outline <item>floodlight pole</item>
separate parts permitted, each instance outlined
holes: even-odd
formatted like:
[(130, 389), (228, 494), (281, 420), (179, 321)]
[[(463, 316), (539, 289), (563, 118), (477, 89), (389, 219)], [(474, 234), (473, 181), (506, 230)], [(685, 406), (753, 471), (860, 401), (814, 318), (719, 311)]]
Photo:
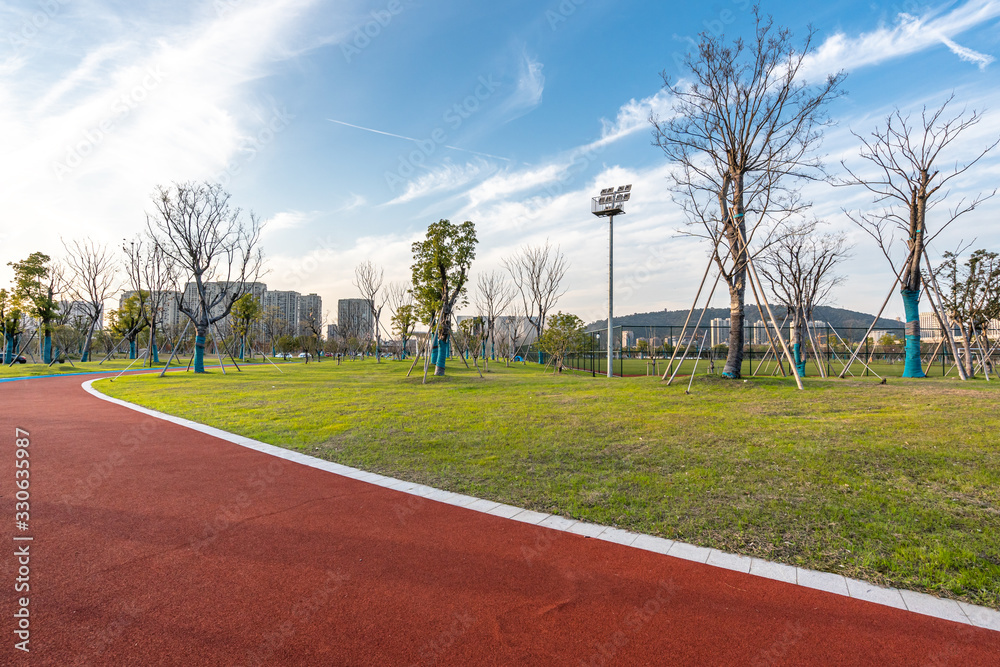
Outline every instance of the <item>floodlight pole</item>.
[(613, 375), (613, 289), (613, 227), (614, 215), (609, 215), (609, 277), (608, 334), (607, 367), (607, 377), (612, 379)]
[(614, 346), (613, 335), (614, 330), (613, 326), (613, 223), (615, 214), (625, 214), (624, 205), (629, 199), (632, 185), (628, 184), (616, 188), (606, 188), (602, 190), (600, 196), (592, 198), (592, 213), (596, 216), (609, 218), (609, 290), (607, 336), (607, 378), (613, 378), (613, 350)]

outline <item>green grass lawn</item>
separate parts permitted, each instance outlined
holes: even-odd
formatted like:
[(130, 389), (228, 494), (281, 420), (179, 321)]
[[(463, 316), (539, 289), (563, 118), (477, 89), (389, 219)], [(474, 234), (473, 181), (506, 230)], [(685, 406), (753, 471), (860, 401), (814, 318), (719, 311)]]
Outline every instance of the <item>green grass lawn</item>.
[[(144, 366), (144, 362), (118, 358), (106, 361), (102, 364), (97, 361), (84, 363), (75, 360), (71, 362), (61, 363), (56, 363), (50, 366), (42, 363), (32, 363), (30, 359), (24, 364), (15, 363), (11, 366), (0, 364), (0, 378), (21, 377), (31, 377), (51, 375), (59, 375), (79, 373), (101, 373), (121, 371), (131, 366), (130, 370), (143, 370), (149, 366)], [(186, 368), (190, 359), (186, 357), (182, 359), (175, 359), (171, 364), (171, 368)], [(275, 360), (278, 365), (303, 363), (303, 360), (291, 359), (287, 361)], [(169, 355), (163, 355), (159, 364), (152, 364), (155, 369), (162, 369)], [(214, 357), (210, 358), (206, 357), (206, 366), (217, 365), (217, 361)], [(246, 362), (247, 365), (257, 365), (264, 363), (258, 358), (253, 362)], [(234, 369), (230, 360), (226, 359), (227, 372)], [(239, 361), (241, 367), (246, 363)]]
[[(867, 357), (861, 357), (852, 364), (847, 377), (874, 377), (873, 373), (881, 377), (901, 377), (904, 369), (903, 362), (889, 363), (883, 358), (877, 357), (869, 361)], [(614, 359), (613, 370), (615, 375), (637, 376), (662, 375), (668, 366), (669, 357), (657, 359), (654, 366), (653, 360), (636, 358)], [(781, 375), (777, 361), (772, 356), (762, 362), (758, 353), (752, 360), (745, 359), (741, 368), (742, 376), (768, 377)], [(567, 366), (606, 375), (606, 359), (573, 358), (567, 362)], [(929, 377), (941, 377), (950, 370), (950, 376), (958, 376), (949, 361), (943, 369), (940, 357), (932, 364), (924, 364), (923, 369)], [(833, 376), (838, 376), (843, 369), (847, 359), (840, 360), (834, 359), (823, 367)], [(697, 362), (698, 374), (708, 374), (712, 368), (711, 361), (707, 356)], [(820, 374), (815, 361), (810, 357), (806, 365), (806, 374), (813, 377)], [(696, 365), (694, 359), (687, 359), (681, 366), (679, 374), (690, 374)], [(717, 358), (714, 362), (714, 372), (720, 375), (725, 364), (725, 358)], [(791, 375), (787, 361), (782, 356), (782, 366), (786, 374)], [(868, 363), (868, 369), (861, 361)]]
[(792, 380), (763, 378), (735, 382), (699, 376), (688, 396), (686, 378), (670, 387), (654, 378), (591, 378), (589, 373), (542, 374), (538, 366), (494, 367), (484, 381), (460, 364), (422, 387), (419, 370), (405, 379), (408, 363), (328, 362), (251, 369), (243, 373), (175, 374), (162, 379), (138, 376), (95, 385), (110, 395), (325, 459), (429, 485), (546, 512), (871, 581), (1000, 608), (1000, 417), (996, 408), (1000, 383), (951, 379), (829, 380), (807, 378), (805, 392), (796, 391)]

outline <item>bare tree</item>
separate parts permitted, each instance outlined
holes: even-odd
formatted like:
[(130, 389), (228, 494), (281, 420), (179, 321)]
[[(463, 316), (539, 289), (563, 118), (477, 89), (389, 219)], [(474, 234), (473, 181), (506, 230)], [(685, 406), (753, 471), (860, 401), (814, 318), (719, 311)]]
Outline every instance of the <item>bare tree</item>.
[(171, 301), (175, 300), (177, 281), (173, 264), (161, 248), (154, 242), (149, 242), (139, 238), (122, 247), (126, 256), (125, 266), (131, 289), (138, 295), (140, 310), (149, 327), (148, 356), (148, 364), (159, 363), (159, 351), (156, 336), (162, 332), (164, 315)]
[(268, 344), (271, 348), (272, 356), (276, 353), (276, 345), (278, 340), (293, 333), (293, 325), (283, 317), (280, 309), (276, 306), (269, 306), (263, 310), (261, 318), (264, 336)]
[(776, 27), (755, 8), (756, 29), (752, 40), (737, 39), (730, 45), (721, 37), (703, 33), (696, 53), (688, 54), (684, 63), (689, 75), (675, 82), (664, 71), (663, 82), (675, 99), (673, 114), (668, 118), (651, 117), (656, 143), (677, 166), (671, 176), (674, 199), (684, 210), (692, 235), (708, 238), (712, 245), (712, 257), (729, 289), (731, 326), (724, 377), (740, 378), (744, 344), (744, 308), (749, 264), (755, 251), (754, 236), (758, 234), (758, 245), (767, 245), (771, 231), (776, 229), (790, 216), (799, 214), (807, 207), (795, 186), (804, 179), (824, 178), (821, 160), (815, 156), (827, 118), (823, 107), (837, 95), (845, 74), (839, 73), (814, 86), (800, 80), (801, 65), (812, 50), (813, 30), (809, 31), (800, 47), (794, 47), (790, 31)]
[(803, 223), (794, 227), (766, 250), (762, 256), (759, 268), (764, 280), (768, 282), (775, 300), (785, 307), (791, 330), (791, 342), (794, 360), (801, 376), (805, 375), (806, 360), (804, 350), (808, 340), (808, 322), (812, 320), (814, 308), (825, 301), (833, 288), (843, 281), (843, 277), (833, 273), (834, 268), (848, 256), (849, 250), (844, 233), (814, 234), (816, 223)]
[(385, 305), (388, 297), (388, 290), (383, 290), (384, 278), (384, 270), (369, 259), (355, 267), (355, 280), (353, 284), (357, 287), (363, 298), (369, 302), (373, 321), (370, 333), (366, 332), (370, 336), (369, 341), (374, 342), (375, 346), (376, 361), (380, 364), (380, 333), (379, 329), (381, 312)]
[[(927, 227), (927, 213), (948, 196), (945, 185), (968, 170), (1000, 143), (1000, 139), (988, 145), (964, 165), (958, 164), (942, 173), (936, 166), (943, 153), (969, 128), (979, 123), (982, 117), (974, 111), (967, 115), (965, 111), (949, 117), (944, 115), (955, 96), (950, 96), (940, 107), (930, 112), (924, 106), (919, 122), (915, 124), (897, 109), (886, 118), (885, 129), (877, 128), (867, 137), (854, 134), (863, 143), (860, 156), (872, 169), (872, 173), (863, 173), (843, 165), (850, 176), (839, 184), (862, 186), (874, 195), (874, 203), (882, 207), (872, 212), (847, 213), (851, 220), (871, 236), (899, 277), (906, 318), (906, 336), (904, 377), (925, 377), (920, 363), (919, 295), (922, 284), (921, 262), (927, 262), (926, 246), (960, 216), (973, 210), (997, 193), (978, 194), (970, 199), (961, 198), (953, 208), (942, 215), (932, 230)], [(906, 253), (901, 272), (896, 269), (892, 254), (900, 239), (904, 241)]]
[(319, 361), (319, 351), (322, 346), (323, 320), (324, 320), (322, 312), (315, 312), (311, 306), (303, 313), (301, 313), (300, 326), (302, 333), (300, 342), (304, 352), (307, 354), (306, 359), (308, 365), (310, 354), (315, 355), (318, 364)]
[(177, 307), (194, 323), (196, 334), (194, 367), (196, 373), (204, 373), (205, 337), (212, 325), (228, 316), (235, 302), (246, 293), (250, 283), (256, 282), (262, 270), (263, 254), (259, 246), (261, 223), (254, 213), (250, 214), (248, 223), (243, 220), (240, 209), (229, 207), (230, 196), (218, 183), (182, 183), (169, 188), (158, 187), (154, 196), (155, 214), (147, 216), (147, 228), (154, 245), (177, 269), (179, 273), (188, 276), (192, 284), (193, 294), (180, 296)]
[(116, 266), (113, 255), (106, 246), (95, 243), (88, 239), (82, 241), (74, 240), (70, 243), (62, 242), (66, 253), (66, 265), (69, 269), (70, 279), (67, 291), (74, 300), (80, 303), (87, 321), (86, 326), (86, 336), (83, 347), (81, 361), (85, 362), (89, 361), (94, 332), (103, 319), (105, 303), (114, 293), (116, 286)]
[(945, 252), (937, 273), (942, 275), (944, 286), (943, 303), (948, 322), (941, 327), (957, 325), (964, 350), (964, 365), (967, 377), (972, 377), (975, 371), (973, 355), (973, 342), (978, 340), (982, 352), (984, 364), (988, 363), (990, 346), (989, 339), (989, 324), (1000, 316), (1000, 255), (980, 249), (972, 252), (963, 265), (959, 263), (959, 253)]
[(488, 370), (490, 356), (496, 352), (496, 331), (498, 318), (507, 311), (516, 295), (516, 290), (506, 279), (503, 273), (499, 271), (492, 271), (480, 275), (477, 282), (477, 289), (475, 302), (479, 315), (483, 318), (484, 336), (488, 348), (484, 355), (484, 367)]
[(393, 333), (398, 333), (400, 340), (399, 357), (404, 358), (408, 339), (418, 321), (413, 301), (412, 286), (407, 282), (391, 282), (386, 286), (387, 301), (390, 311), (390, 321)]
[[(547, 240), (544, 246), (525, 246), (516, 254), (502, 261), (521, 297), (525, 315), (536, 333), (536, 340), (540, 339), (544, 329), (546, 317), (566, 290), (562, 288), (562, 282), (569, 265), (558, 247), (553, 248)], [(539, 349), (539, 364), (543, 354)]]

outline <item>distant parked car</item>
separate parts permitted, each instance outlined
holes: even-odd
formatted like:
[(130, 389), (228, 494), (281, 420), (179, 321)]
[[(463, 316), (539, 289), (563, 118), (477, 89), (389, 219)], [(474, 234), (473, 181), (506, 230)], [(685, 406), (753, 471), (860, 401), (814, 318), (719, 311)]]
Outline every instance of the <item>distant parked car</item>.
[(298, 355), (298, 358), (302, 358), (313, 357), (305, 352), (303, 352)]
[[(7, 357), (5, 352), (0, 352), (0, 363), (6, 364), (10, 364), (13, 357), (13, 354), (11, 357)], [(17, 356), (15, 362), (21, 364), (26, 364), (26, 358), (22, 356)]]

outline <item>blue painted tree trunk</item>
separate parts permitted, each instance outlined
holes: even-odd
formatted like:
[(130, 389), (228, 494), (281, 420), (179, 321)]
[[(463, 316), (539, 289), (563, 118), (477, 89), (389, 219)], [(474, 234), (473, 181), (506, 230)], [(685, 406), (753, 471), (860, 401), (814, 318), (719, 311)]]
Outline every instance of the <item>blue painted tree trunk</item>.
[(8, 364), (9, 364), (13, 357), (14, 353), (14, 345), (15, 341), (13, 336), (7, 335), (5, 338), (5, 358)]
[(805, 377), (806, 363), (802, 351), (802, 347), (800, 343), (795, 343), (793, 346), (793, 356), (798, 373), (800, 377)]
[(46, 332), (44, 336), (43, 343), (43, 351), (42, 355), (43, 359), (43, 363), (47, 364), (51, 363), (52, 359), (52, 344), (51, 333)]
[(442, 376), (445, 374), (446, 360), (450, 354), (450, 340), (446, 340), (438, 344), (437, 351), (437, 356), (434, 361), (435, 365), (435, 375)]
[(240, 354), (241, 360), (245, 361), (246, 357), (245, 350), (245, 338), (241, 338), (241, 345)]
[(919, 300), (919, 290), (901, 290), (904, 306), (906, 322), (905, 327), (905, 355), (903, 377), (922, 378), (926, 376), (922, 369), (922, 365), (920, 353)]
[(154, 340), (152, 343), (152, 347), (151, 351), (152, 355), (152, 363), (159, 364), (160, 362), (158, 354), (158, 347)]
[(205, 343), (205, 336), (201, 335), (197, 335), (195, 339), (195, 344), (194, 373), (205, 373), (204, 361)]
[(137, 350), (136, 342), (134, 339), (129, 341), (129, 359), (135, 360), (136, 356)]

